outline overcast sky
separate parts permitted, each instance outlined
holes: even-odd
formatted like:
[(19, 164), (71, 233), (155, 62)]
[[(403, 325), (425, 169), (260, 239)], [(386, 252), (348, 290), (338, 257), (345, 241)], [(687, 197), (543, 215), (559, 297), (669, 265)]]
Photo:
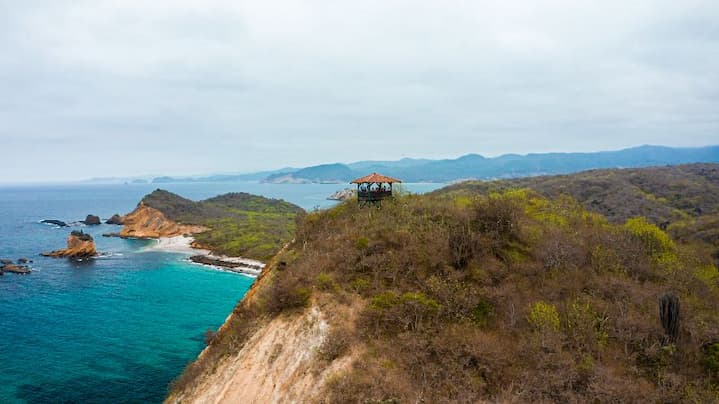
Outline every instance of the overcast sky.
[(608, 150), (643, 144), (687, 146), (719, 144), (719, 1), (580, 1), (432, 1), (410, 0), (255, 1), (169, 0), (66, 1), (0, 0), (0, 182), (77, 179), (90, 177), (153, 174), (172, 175), (235, 172), (342, 161), (412, 157), (447, 158), (472, 152), (490, 156), (508, 153)]

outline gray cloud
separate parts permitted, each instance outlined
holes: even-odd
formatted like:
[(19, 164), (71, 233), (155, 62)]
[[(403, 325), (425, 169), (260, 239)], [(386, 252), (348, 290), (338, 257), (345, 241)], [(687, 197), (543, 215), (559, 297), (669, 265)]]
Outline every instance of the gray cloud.
[[(634, 2), (540, 1), (529, 4), (501, 1), (272, 1), (242, 2), (213, 0), (22, 1), (0, 1), (0, 145), (4, 153), (0, 181), (43, 180), (151, 173), (183, 174), (236, 171), (363, 159), (390, 159), (402, 156), (447, 157), (473, 152), (489, 155), (527, 152), (613, 149), (646, 143), (684, 146), (716, 143), (719, 124), (719, 5), (714, 1), (640, 1)], [(68, 156), (82, 155), (87, 165), (82, 168), (66, 163)]]

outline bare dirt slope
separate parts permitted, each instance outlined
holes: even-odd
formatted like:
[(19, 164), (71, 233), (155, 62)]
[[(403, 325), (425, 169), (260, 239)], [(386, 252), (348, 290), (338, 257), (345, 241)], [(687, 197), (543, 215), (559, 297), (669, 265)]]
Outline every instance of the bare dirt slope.
[(327, 337), (329, 328), (323, 313), (316, 305), (298, 315), (277, 317), (261, 328), (251, 337), (240, 351), (224, 359), (213, 372), (203, 375), (201, 381), (188, 390), (173, 394), (165, 402), (167, 403), (301, 403), (317, 401), (318, 396), (324, 389), (328, 380), (335, 374), (349, 365), (350, 356), (334, 362), (329, 367), (317, 366), (317, 352)]

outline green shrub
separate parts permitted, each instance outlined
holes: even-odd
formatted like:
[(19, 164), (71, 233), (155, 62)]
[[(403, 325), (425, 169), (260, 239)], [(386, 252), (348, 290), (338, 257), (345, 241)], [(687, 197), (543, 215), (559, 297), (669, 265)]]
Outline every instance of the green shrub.
[(717, 373), (719, 372), (719, 343), (713, 343), (706, 348), (703, 362), (706, 369), (712, 372)]
[(358, 278), (351, 282), (350, 286), (354, 292), (361, 294), (369, 290), (370, 286), (370, 282), (366, 279), (362, 278)]
[(538, 331), (558, 331), (560, 326), (560, 318), (556, 306), (542, 301), (539, 301), (532, 305), (529, 310), (528, 319), (529, 323)]
[(367, 249), (369, 245), (369, 239), (363, 236), (356, 239), (355, 246), (358, 250), (362, 251)]
[(576, 349), (584, 351), (590, 350), (591, 351), (600, 349), (606, 346), (608, 339), (608, 333), (606, 329), (607, 318), (596, 313), (589, 303), (584, 303), (578, 300), (574, 300), (567, 305), (563, 323), (565, 332)]
[(331, 275), (324, 272), (320, 272), (316, 277), (317, 285), (320, 290), (329, 291), (338, 288), (338, 286), (335, 282)]
[(489, 301), (483, 300), (476, 306), (472, 309), (471, 314), (471, 318), (474, 323), (481, 327), (487, 326), (490, 320), (494, 315), (494, 307)]
[(399, 296), (395, 292), (389, 291), (374, 296), (371, 300), (370, 307), (376, 310), (381, 310), (388, 309), (393, 307), (399, 303)]
[(643, 217), (638, 217), (627, 220), (624, 226), (627, 231), (634, 237), (640, 240), (643, 244), (647, 253), (653, 256), (659, 256), (666, 253), (671, 253), (675, 251), (676, 247), (674, 243), (668, 235), (658, 227), (650, 223)]

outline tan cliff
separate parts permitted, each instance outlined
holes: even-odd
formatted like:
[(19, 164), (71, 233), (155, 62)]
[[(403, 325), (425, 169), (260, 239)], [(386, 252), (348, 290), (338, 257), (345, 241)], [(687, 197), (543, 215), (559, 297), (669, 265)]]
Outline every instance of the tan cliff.
[(132, 212), (126, 215), (123, 219), (124, 227), (118, 236), (126, 238), (149, 238), (172, 237), (198, 233), (210, 230), (206, 227), (198, 225), (181, 224), (169, 219), (160, 211), (141, 202), (139, 206)]
[(74, 231), (67, 237), (67, 248), (50, 252), (42, 253), (43, 256), (54, 257), (85, 258), (92, 257), (97, 255), (96, 247), (93, 238), (88, 234), (78, 231)]
[[(188, 368), (183, 376), (189, 378), (181, 387), (174, 386), (164, 403), (300, 403), (316, 401), (328, 382), (342, 370), (348, 367), (356, 355), (348, 355), (329, 364), (319, 366), (318, 351), (326, 339), (329, 331), (328, 320), (334, 316), (346, 316), (348, 313), (335, 313), (333, 309), (313, 301), (305, 310), (263, 320), (242, 340), (240, 349), (231, 349), (225, 353), (227, 347), (217, 344), (211, 344), (199, 356), (196, 362), (197, 368)], [(271, 261), (237, 307), (218, 331), (216, 339), (224, 333), (231, 333), (232, 322), (241, 322), (242, 312), (252, 310), (248, 308), (259, 299), (259, 295), (271, 284), (276, 263)]]

